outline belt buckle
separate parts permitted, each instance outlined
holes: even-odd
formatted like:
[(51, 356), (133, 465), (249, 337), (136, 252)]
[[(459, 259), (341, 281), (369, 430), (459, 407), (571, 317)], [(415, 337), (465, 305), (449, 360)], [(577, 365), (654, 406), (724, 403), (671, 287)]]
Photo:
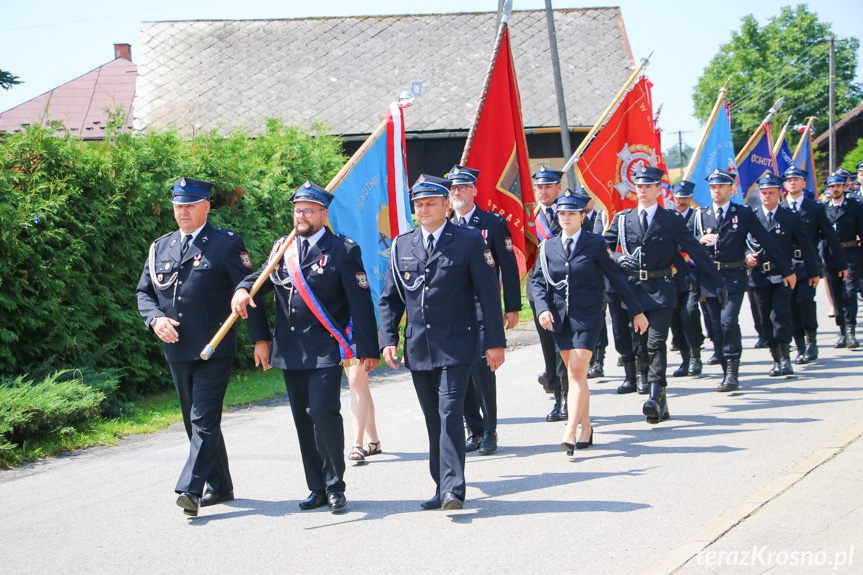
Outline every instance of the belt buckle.
[(723, 269), (721, 264), (723, 263), (715, 260), (714, 263), (715, 264), (718, 271), (720, 271)]
[(802, 251), (798, 249), (799, 250), (794, 250), (793, 257), (796, 259), (800, 259), (802, 256)]
[(640, 270), (642, 269), (638, 270), (638, 278), (641, 282), (642, 281), (649, 279), (648, 276), (648, 271), (646, 270)]
[(762, 265), (762, 271), (764, 272), (768, 272), (772, 270), (771, 262), (767, 262), (763, 264)]

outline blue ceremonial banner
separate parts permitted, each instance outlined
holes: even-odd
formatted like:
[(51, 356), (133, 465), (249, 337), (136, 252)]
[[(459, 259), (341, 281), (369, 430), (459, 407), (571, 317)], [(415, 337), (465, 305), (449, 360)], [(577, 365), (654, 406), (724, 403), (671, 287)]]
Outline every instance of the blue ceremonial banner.
[[(374, 132), (334, 179), (334, 183), (329, 190), (335, 196), (329, 207), (328, 219), (333, 231), (349, 237), (360, 246), (368, 285), (377, 315), (377, 306), (390, 258), (390, 248), (394, 237), (413, 228), (410, 208), (404, 150), (404, 128), (402, 110), (403, 105), (393, 103), (388, 109), (384, 122)], [(357, 278), (358, 283), (364, 288), (365, 278)]]
[(709, 134), (691, 178), (695, 184), (693, 199), (698, 206), (712, 205), (709, 186), (705, 179), (716, 169), (732, 172), (736, 171), (735, 155), (727, 106), (722, 106), (718, 116)]
[(806, 179), (806, 189), (811, 193), (810, 197), (817, 200), (819, 196), (819, 191), (817, 185), (816, 172), (813, 158), (811, 142), (811, 131), (807, 130), (803, 135), (801, 141), (798, 145), (796, 165), (808, 172)]
[(788, 144), (787, 139), (784, 138), (776, 155), (777, 174), (781, 176), (789, 168), (794, 165), (793, 157)]
[(745, 205), (752, 191), (757, 192), (757, 181), (767, 172), (776, 173), (776, 164), (774, 159), (770, 142), (769, 125), (764, 125), (764, 131), (762, 135), (746, 155), (738, 168), (738, 190), (743, 197), (739, 197)]

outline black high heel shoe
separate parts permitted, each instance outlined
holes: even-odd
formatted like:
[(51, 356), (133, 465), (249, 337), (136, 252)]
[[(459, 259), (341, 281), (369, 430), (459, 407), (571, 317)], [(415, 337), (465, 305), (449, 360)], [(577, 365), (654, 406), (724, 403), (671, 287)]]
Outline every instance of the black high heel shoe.
[(563, 442), (560, 444), (560, 448), (562, 451), (566, 451), (566, 455), (569, 456), (573, 456), (576, 445), (575, 445), (571, 443)]
[(575, 448), (578, 449), (585, 449), (593, 445), (592, 437), (593, 435), (593, 429), (592, 427), (591, 432), (591, 433), (587, 442), (576, 442), (575, 444)]

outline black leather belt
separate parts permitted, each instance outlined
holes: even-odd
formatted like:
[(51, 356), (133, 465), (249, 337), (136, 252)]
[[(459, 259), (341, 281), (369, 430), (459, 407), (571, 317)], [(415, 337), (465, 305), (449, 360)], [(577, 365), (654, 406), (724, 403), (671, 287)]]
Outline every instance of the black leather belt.
[(714, 261), (717, 270), (736, 269), (742, 268), (746, 266), (745, 261), (731, 262), (724, 262)]
[(851, 240), (853, 241), (842, 242), (840, 243), (841, 247), (846, 248), (852, 247), (856, 247), (858, 244), (857, 240)]
[(661, 277), (667, 277), (673, 275), (673, 270), (669, 268), (670, 269), (652, 271), (644, 270), (627, 270), (628, 274), (632, 277), (636, 278), (640, 280), (644, 280), (656, 278)]

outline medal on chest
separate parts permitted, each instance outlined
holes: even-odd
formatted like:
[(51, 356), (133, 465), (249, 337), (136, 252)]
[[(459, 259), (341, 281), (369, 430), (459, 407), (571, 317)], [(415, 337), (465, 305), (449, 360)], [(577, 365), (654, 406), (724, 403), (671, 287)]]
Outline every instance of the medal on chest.
[(195, 256), (193, 264), (194, 267), (198, 267), (201, 265), (200, 262), (201, 255), (200, 253)]
[(324, 272), (324, 266), (327, 265), (329, 259), (328, 255), (323, 255), (318, 265), (316, 270), (318, 274), (323, 274)]
[(738, 227), (738, 216), (734, 215), (732, 221), (732, 229), (736, 230)]

